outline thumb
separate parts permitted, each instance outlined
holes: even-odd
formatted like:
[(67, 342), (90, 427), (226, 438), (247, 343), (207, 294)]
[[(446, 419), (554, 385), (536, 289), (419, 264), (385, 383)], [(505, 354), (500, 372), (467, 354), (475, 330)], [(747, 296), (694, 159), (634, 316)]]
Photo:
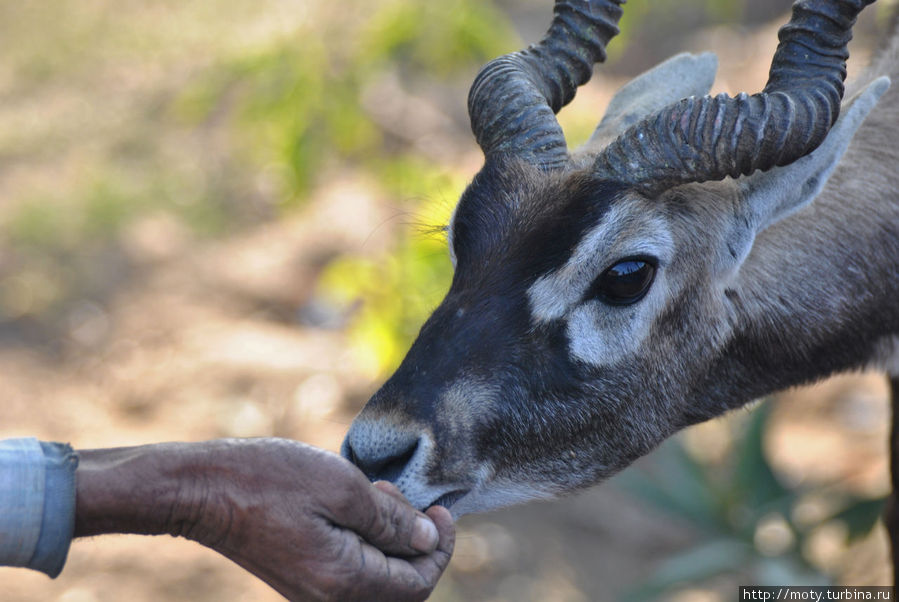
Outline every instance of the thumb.
[(355, 512), (350, 513), (340, 522), (346, 527), (354, 531), (369, 543), (387, 554), (399, 556), (413, 556), (430, 553), (436, 549), (439, 539), (438, 529), (428, 516), (412, 507), (395, 487), (387, 483), (380, 482), (375, 485), (368, 485), (368, 499), (360, 499)]

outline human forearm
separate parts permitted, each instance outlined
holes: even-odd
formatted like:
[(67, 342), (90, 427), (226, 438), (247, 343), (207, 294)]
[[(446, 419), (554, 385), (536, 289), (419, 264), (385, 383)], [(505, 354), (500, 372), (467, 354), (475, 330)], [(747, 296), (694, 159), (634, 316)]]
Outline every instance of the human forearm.
[[(80, 462), (77, 471), (77, 484), (75, 530), (76, 537), (115, 533), (160, 534), (169, 533), (179, 536), (177, 529), (190, 515), (192, 503), (190, 499), (197, 482), (203, 479), (196, 461), (197, 444), (167, 443), (134, 447), (82, 450), (78, 452)], [(192, 471), (195, 479), (190, 478)]]
[(125, 448), (80, 451), (75, 536), (115, 533), (169, 534), (187, 537), (219, 552), (261, 578), (290, 599), (419, 600), (427, 596), (449, 560), (453, 541), (452, 519), (444, 508), (429, 509), (427, 517), (412, 508), (395, 488), (386, 483), (373, 487), (358, 469), (335, 454), (285, 439), (235, 439), (190, 443), (174, 443)]

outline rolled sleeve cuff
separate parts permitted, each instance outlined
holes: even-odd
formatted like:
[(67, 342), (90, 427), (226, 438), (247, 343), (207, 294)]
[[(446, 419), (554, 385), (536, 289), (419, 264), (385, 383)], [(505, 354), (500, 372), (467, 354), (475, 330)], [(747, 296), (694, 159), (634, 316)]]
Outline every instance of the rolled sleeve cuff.
[(75, 503), (75, 472), (78, 457), (68, 444), (41, 442), (33, 438), (0, 440), (0, 565), (28, 567), (56, 578), (63, 568), (74, 531)]

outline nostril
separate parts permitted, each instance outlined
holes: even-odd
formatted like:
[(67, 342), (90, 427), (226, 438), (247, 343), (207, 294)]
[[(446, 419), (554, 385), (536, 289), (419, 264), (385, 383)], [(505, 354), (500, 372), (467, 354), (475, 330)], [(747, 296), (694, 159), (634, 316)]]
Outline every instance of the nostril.
[(417, 439), (412, 446), (404, 452), (394, 457), (385, 460), (372, 466), (371, 471), (362, 467), (363, 472), (372, 480), (385, 480), (395, 482), (398, 478), (415, 453), (419, 444)]
[(395, 482), (400, 476), (415, 454), (419, 446), (419, 441), (418, 437), (400, 438), (395, 436), (373, 441), (367, 437), (353, 437), (351, 433), (344, 442), (341, 452), (344, 456), (362, 470), (371, 481), (384, 480)]

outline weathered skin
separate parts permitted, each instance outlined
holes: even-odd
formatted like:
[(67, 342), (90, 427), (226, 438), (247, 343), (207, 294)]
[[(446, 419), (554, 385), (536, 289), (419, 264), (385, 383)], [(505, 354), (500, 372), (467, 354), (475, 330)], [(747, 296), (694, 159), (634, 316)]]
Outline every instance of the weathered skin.
[(449, 561), (454, 541), (453, 521), (444, 508), (429, 508), (427, 518), (413, 510), (390, 483), (371, 483), (351, 464), (331, 453), (291, 440), (273, 438), (160, 444), (111, 449), (81, 450), (78, 454), (75, 536), (81, 537), (111, 533), (170, 534), (193, 540), (217, 551), (264, 581), (290, 600), (422, 600), (427, 598)]
[[(790, 165), (736, 179), (680, 185), (658, 192), (609, 180), (595, 170), (593, 160), (628, 124), (677, 99), (666, 94), (705, 94), (715, 66), (707, 57), (684, 58), (662, 67), (611, 104), (614, 112), (565, 170), (543, 170), (529, 162), (492, 154), (461, 199), (448, 232), (456, 272), (448, 295), (423, 327), (400, 368), (368, 403), (350, 429), (342, 451), (372, 478), (389, 478), (420, 509), (439, 500), (456, 516), (587, 487), (618, 471), (681, 428), (714, 417), (765, 394), (873, 363), (899, 369), (896, 343), (899, 332), (899, 128), (899, 92), (878, 76), (899, 74), (899, 38), (894, 36), (869, 70), (850, 90), (839, 120), (816, 151)], [(657, 268), (646, 296), (629, 305), (611, 305), (592, 294), (598, 278), (610, 266), (630, 257), (650, 258)], [(684, 64), (697, 68), (685, 85)]]

